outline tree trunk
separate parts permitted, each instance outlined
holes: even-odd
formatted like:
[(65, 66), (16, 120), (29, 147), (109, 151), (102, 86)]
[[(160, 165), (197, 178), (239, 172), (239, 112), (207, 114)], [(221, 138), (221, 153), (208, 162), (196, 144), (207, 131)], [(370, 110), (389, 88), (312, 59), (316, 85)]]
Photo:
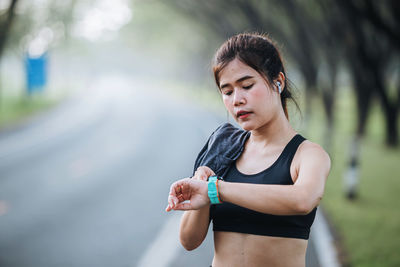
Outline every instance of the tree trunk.
[(332, 142), (334, 130), (334, 108), (336, 97), (336, 86), (337, 66), (333, 60), (328, 63), (329, 65), (329, 70), (330, 84), (323, 88), (322, 93), (322, 97), (324, 104), (324, 109), (326, 116), (326, 126), (323, 143), (325, 148), (328, 153), (332, 152)]
[(10, 6), (7, 11), (4, 15), (5, 16), (4, 21), (0, 26), (0, 58), (1, 58), (7, 39), (10, 28), (11, 28), (12, 22), (14, 18), (15, 13), (14, 11), (16, 7), (17, 0), (12, 0), (10, 4)]
[(334, 90), (331, 86), (333, 85), (329, 86), (325, 86), (322, 92), (323, 105), (326, 117), (326, 122), (325, 133), (323, 137), (324, 138), (323, 142), (325, 150), (329, 153), (330, 151), (331, 153), (332, 140), (334, 128), (334, 114), (333, 110), (334, 100)]
[(391, 106), (385, 109), (386, 111), (385, 119), (386, 125), (386, 142), (387, 146), (391, 147), (395, 147), (398, 146), (399, 142), (398, 137), (398, 113), (396, 108)]
[[(17, 0), (12, 0), (9, 7), (7, 11), (4, 15), (5, 17), (0, 26), (0, 62), (2, 57), (7, 39), (15, 14), (14, 9), (15, 11)], [(0, 83), (0, 106), (2, 106), (2, 93), (1, 95), (2, 90), (2, 86)]]
[(333, 119), (327, 119), (326, 122), (325, 133), (323, 137), (323, 140), (324, 148), (327, 152), (328, 154), (332, 155), (332, 142), (334, 134), (334, 123)]
[(359, 58), (354, 57), (354, 56), (349, 49), (347, 53), (350, 59), (348, 63), (352, 71), (355, 91), (357, 98), (357, 112), (358, 110), (357, 129), (350, 146), (349, 157), (349, 163), (343, 178), (344, 180), (344, 188), (347, 199), (353, 200), (357, 199), (359, 193), (358, 190), (358, 186), (360, 181), (359, 176), (360, 151), (359, 147), (365, 133), (366, 125), (371, 103), (373, 88), (373, 81), (371, 81), (372, 75), (368, 75), (368, 69), (363, 69), (359, 67), (362, 63)]
[(380, 73), (379, 65), (374, 67), (377, 68), (373, 72), (374, 74), (373, 79), (374, 77), (375, 88), (380, 98), (380, 102), (383, 108), (385, 121), (386, 125), (386, 139), (385, 141), (387, 146), (392, 147), (396, 147), (398, 144), (398, 112), (397, 101), (390, 101), (391, 99), (389, 97), (383, 81), (383, 73)]
[(360, 144), (362, 137), (356, 134), (351, 141), (349, 155), (350, 153), (350, 159), (347, 170), (344, 175), (344, 188), (346, 197), (350, 200), (354, 200), (358, 197), (359, 191), (358, 189), (359, 185), (359, 171), (360, 165), (359, 167), (360, 157)]
[(307, 135), (310, 124), (312, 113), (313, 100), (315, 95), (314, 93), (315, 91), (315, 81), (306, 78), (305, 99), (305, 108), (304, 117), (302, 125), (303, 131), (305, 135)]

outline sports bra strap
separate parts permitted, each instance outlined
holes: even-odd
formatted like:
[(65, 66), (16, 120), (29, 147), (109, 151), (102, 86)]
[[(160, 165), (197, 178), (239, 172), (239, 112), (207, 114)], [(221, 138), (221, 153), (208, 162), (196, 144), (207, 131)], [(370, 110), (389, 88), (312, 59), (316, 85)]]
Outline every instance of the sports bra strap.
[(290, 165), (296, 152), (300, 144), (305, 140), (306, 140), (304, 137), (299, 134), (296, 134), (289, 142), (284, 149), (282, 153), (282, 160), (287, 163)]

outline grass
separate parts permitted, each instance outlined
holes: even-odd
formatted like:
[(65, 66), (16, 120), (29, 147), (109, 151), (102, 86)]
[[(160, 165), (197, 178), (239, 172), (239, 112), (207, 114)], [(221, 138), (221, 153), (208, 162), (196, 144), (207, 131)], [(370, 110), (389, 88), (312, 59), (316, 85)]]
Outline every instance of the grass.
[[(400, 191), (400, 150), (386, 147), (384, 143), (385, 126), (382, 113), (379, 106), (375, 103), (371, 112), (367, 128), (367, 133), (360, 146), (361, 155), (359, 177), (360, 178), (358, 200), (350, 201), (345, 198), (343, 186), (343, 175), (346, 171), (349, 158), (349, 145), (355, 128), (356, 112), (354, 98), (350, 90), (341, 90), (336, 108), (335, 132), (331, 154), (332, 164), (331, 172), (326, 185), (324, 198), (322, 204), (337, 232), (341, 248), (344, 252), (342, 258), (344, 265), (357, 267), (388, 266), (400, 266), (400, 253), (398, 253), (400, 245), (400, 209), (398, 204)], [(324, 125), (324, 116), (320, 102), (316, 102), (314, 108), (313, 116), (310, 123), (310, 128), (306, 130), (311, 140), (322, 144)]]
[[(384, 137), (385, 127), (382, 112), (378, 104), (374, 103), (368, 123), (367, 133), (360, 146), (361, 155), (360, 170), (359, 198), (354, 201), (350, 201), (345, 198), (343, 187), (343, 175), (346, 170), (349, 157), (349, 145), (356, 127), (356, 112), (354, 96), (349, 89), (341, 89), (339, 93), (336, 106), (335, 130), (331, 154), (332, 164), (331, 172), (326, 185), (325, 193), (322, 205), (333, 225), (338, 238), (340, 249), (344, 251), (342, 259), (345, 266), (362, 267), (385, 266), (400, 266), (400, 210), (399, 206), (400, 184), (400, 149), (387, 148), (384, 144)], [(324, 134), (325, 120), (321, 102), (314, 100), (313, 105), (313, 112), (307, 129), (298, 131), (312, 141), (322, 144)], [(196, 90), (196, 93), (190, 96), (196, 101), (200, 101), (211, 107), (221, 106), (218, 98), (212, 100), (216, 95), (210, 90)], [(293, 124), (296, 129), (301, 128), (302, 123), (296, 119), (300, 116), (294, 116)], [(186, 97), (191, 95), (186, 93)]]
[[(400, 256), (398, 252), (400, 244), (400, 210), (398, 204), (400, 188), (400, 150), (387, 148), (384, 144), (384, 125), (380, 110), (375, 106), (372, 111), (368, 126), (368, 133), (361, 145), (361, 161), (360, 174), (359, 197), (356, 201), (349, 201), (345, 199), (343, 194), (342, 179), (348, 159), (348, 151), (347, 146), (349, 138), (349, 127), (338, 121), (338, 129), (335, 138), (334, 163), (331, 174), (327, 182), (325, 198), (322, 203), (329, 214), (333, 223), (336, 227), (348, 256), (347, 262), (354, 266), (400, 266)], [(351, 112), (351, 107), (342, 110), (340, 115), (344, 119), (346, 112)]]
[(399, 160), (399, 151), (385, 149), (382, 145), (366, 138), (362, 150), (360, 177), (359, 198), (355, 201), (349, 201), (344, 198), (342, 186), (342, 176), (346, 166), (346, 159), (337, 157), (326, 187), (325, 197), (322, 203), (324, 207), (330, 215), (331, 219), (339, 234), (348, 257), (346, 260), (353, 266), (400, 266), (400, 256), (398, 249), (400, 242), (400, 214), (398, 204), (398, 195), (400, 191), (400, 184), (399, 175), (400, 171)]
[(55, 105), (59, 100), (50, 99), (40, 95), (34, 96), (12, 96), (14, 97), (6, 96), (2, 97), (0, 101), (0, 129), (20, 122), (30, 117), (39, 112), (47, 109)]

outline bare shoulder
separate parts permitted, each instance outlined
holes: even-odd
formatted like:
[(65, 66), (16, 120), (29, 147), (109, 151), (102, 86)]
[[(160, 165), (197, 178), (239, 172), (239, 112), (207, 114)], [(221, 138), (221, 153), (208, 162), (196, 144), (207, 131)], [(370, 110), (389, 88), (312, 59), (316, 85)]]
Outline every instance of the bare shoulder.
[[(306, 180), (303, 178), (305, 177), (314, 181), (325, 181), (329, 174), (331, 165), (331, 161), (329, 155), (319, 144), (306, 140), (300, 144), (294, 156), (291, 168), (291, 171), (293, 182), (296, 182), (299, 177), (303, 177), (302, 180)], [(324, 179), (319, 179), (318, 177), (322, 177)]]
[(331, 162), (330, 158), (328, 154), (319, 144), (312, 142), (308, 140), (305, 140), (305, 141), (301, 143), (296, 154), (298, 154), (298, 159), (300, 164), (308, 164), (312, 163), (314, 165), (319, 165), (328, 169), (329, 171), (331, 163)]

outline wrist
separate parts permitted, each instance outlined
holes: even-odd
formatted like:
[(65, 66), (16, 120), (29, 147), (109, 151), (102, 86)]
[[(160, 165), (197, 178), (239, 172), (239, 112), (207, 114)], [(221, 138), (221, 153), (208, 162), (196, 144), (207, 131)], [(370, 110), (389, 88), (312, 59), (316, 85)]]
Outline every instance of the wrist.
[(223, 191), (225, 187), (226, 183), (227, 182), (223, 180), (219, 180), (218, 182), (219, 198), (221, 202), (222, 202), (226, 201), (224, 197)]
[(219, 183), (221, 182), (222, 178), (215, 176), (210, 176), (208, 180), (207, 186), (208, 188), (208, 195), (210, 203), (211, 204), (221, 204), (222, 202), (219, 191)]

